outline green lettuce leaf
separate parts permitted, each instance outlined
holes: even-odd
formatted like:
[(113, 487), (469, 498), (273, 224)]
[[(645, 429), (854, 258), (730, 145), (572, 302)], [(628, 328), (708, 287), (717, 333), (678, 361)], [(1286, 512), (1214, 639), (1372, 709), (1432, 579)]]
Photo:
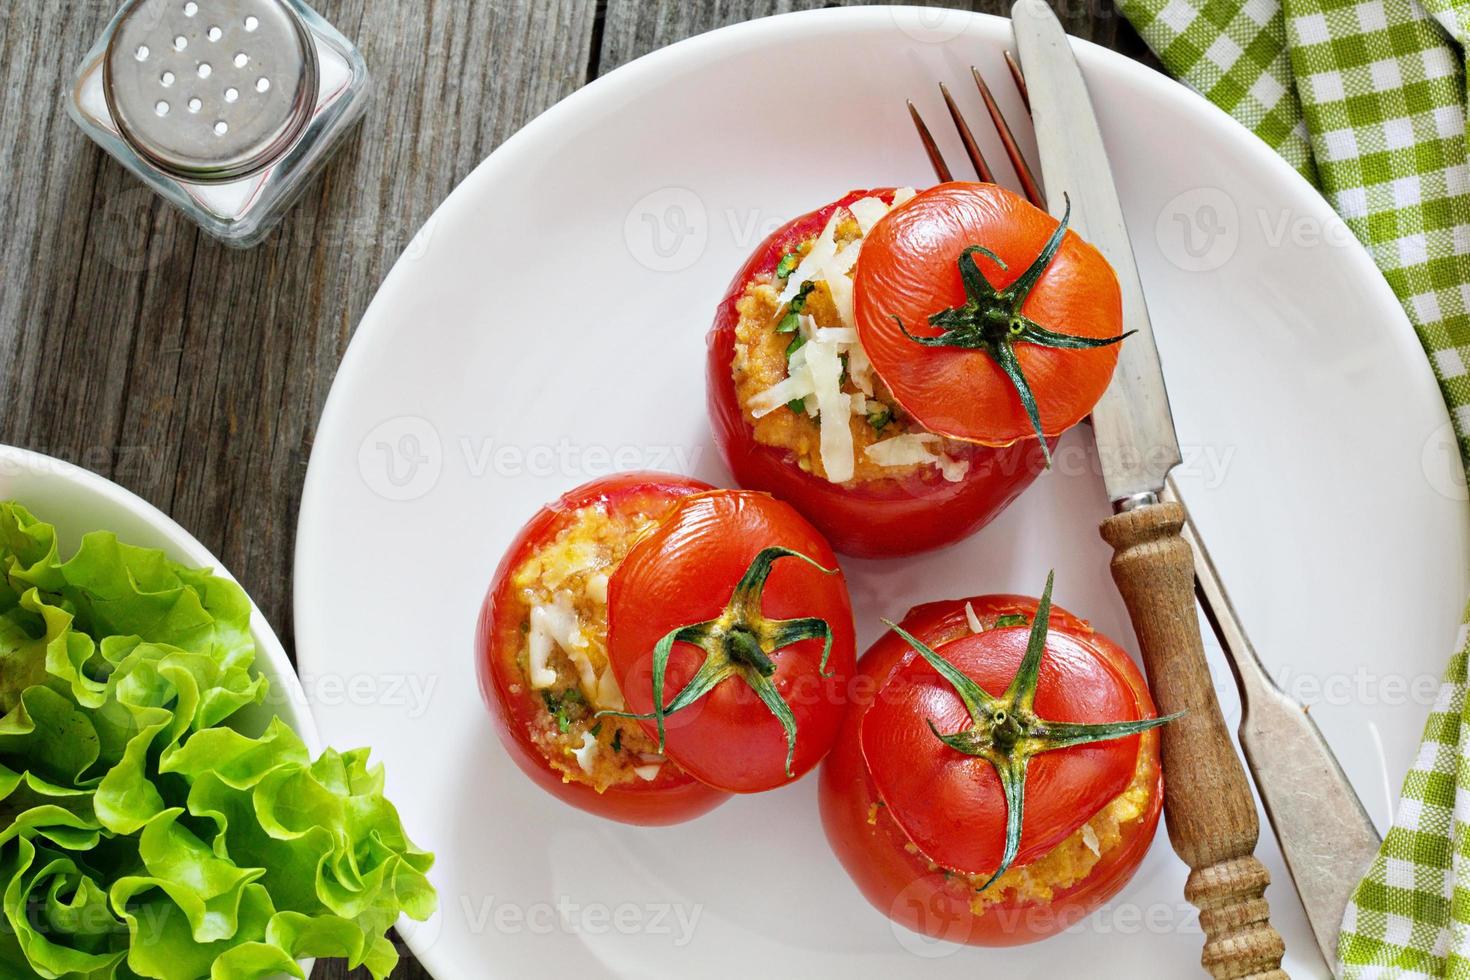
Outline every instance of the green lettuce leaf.
[(89, 534), (71, 559), (62, 560), (54, 531), (16, 503), (0, 503), (0, 911), (0, 978), (35, 976), (87, 980), (301, 977), (297, 959), (339, 957), (381, 979), (393, 970), (398, 955), (384, 935), (402, 913), (421, 920), (433, 913), (437, 898), (426, 876), (434, 859), (410, 841), (365, 750), (324, 753), (317, 759), (279, 718), (257, 736), (229, 727), (240, 710), (266, 702), (267, 680), (255, 671), (249, 600), (235, 582), (171, 562), (160, 552), (130, 546), (105, 533)]

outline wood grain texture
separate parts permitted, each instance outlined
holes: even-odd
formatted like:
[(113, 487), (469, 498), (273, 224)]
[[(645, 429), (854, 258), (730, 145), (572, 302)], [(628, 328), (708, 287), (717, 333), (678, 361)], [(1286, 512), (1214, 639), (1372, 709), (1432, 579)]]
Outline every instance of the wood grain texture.
[(1183, 714), (1162, 729), (1161, 748), (1165, 772), (1188, 773), (1188, 778), (1167, 783), (1165, 816), (1172, 845), (1191, 870), (1184, 892), (1198, 909), (1205, 936), (1202, 964), (1217, 980), (1287, 980), (1280, 966), (1284, 951), (1283, 939), (1269, 923), (1269, 909), (1264, 894), (1270, 879), (1266, 867), (1253, 855), (1260, 832), (1251, 786), (1218, 704), (1205, 655), (1195, 600), (1194, 554), (1182, 535), (1186, 512), (1178, 502), (1163, 502), (1120, 513), (1103, 522), (1100, 533), (1114, 551), (1111, 570), (1130, 615), (1155, 701), (1163, 714)]
[[(588, 0), (411, 3), (329, 0), (320, 11), (361, 44), (377, 87), (366, 120), (265, 244), (248, 252), (230, 250), (205, 237), (82, 136), (61, 109), (70, 73), (111, 14), (111, 3), (79, 2), (9, 5), (3, 50), (5, 172), (19, 176), (0, 202), (6, 284), (0, 295), (0, 353), (8, 372), (0, 399), (0, 439), (86, 464), (135, 490), (190, 528), (244, 581), (283, 636), (291, 632), (288, 590), (295, 511), (315, 423), (351, 331), (392, 262), (438, 203), (494, 146), (586, 80), (596, 9)], [(506, 51), (518, 52), (510, 71), (503, 58)]]
[[(291, 650), (290, 576), (296, 514), (313, 433), (333, 375), (354, 328), (387, 270), (437, 204), (491, 150), (545, 108), (591, 79), (652, 49), (716, 27), (790, 10), (833, 5), (811, 0), (316, 0), (318, 10), (361, 46), (375, 81), (375, 97), (362, 124), (266, 243), (248, 252), (230, 251), (202, 235), (85, 138), (62, 108), (70, 76), (122, 0), (21, 0), (0, 5), (0, 229), (0, 441), (50, 453), (107, 475), (160, 507), (199, 537), (240, 578)], [(1069, 31), (1152, 63), (1151, 56), (1108, 0), (1054, 0)], [(974, 0), (949, 5), (1000, 13), (1005, 0)], [(339, 964), (321, 964), (317, 978), (348, 976)], [(396, 977), (428, 976), (406, 958)]]

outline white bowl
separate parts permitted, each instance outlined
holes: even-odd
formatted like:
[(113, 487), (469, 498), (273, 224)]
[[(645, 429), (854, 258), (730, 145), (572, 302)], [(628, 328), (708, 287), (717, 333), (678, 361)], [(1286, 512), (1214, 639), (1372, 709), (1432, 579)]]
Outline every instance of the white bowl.
[[(169, 517), (139, 497), (108, 480), (72, 464), (32, 451), (0, 445), (0, 500), (20, 502), (39, 519), (56, 527), (60, 554), (72, 555), (87, 532), (103, 530), (114, 532), (122, 543), (160, 549), (171, 559), (193, 567), (208, 568), (221, 577), (234, 578), (202, 544)], [(299, 735), (314, 758), (324, 749), (295, 670), (274, 632), (252, 600), (251, 632), (257, 648), (255, 668), (269, 680), (270, 690), (263, 704), (247, 707), (231, 719), (231, 725), (251, 734), (259, 733), (275, 715)], [(305, 975), (311, 976), (312, 960), (301, 962)]]

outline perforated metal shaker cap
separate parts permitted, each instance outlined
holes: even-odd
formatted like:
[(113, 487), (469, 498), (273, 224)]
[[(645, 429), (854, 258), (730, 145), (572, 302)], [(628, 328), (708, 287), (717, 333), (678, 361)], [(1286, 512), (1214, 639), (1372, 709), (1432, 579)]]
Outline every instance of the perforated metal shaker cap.
[(191, 182), (237, 179), (269, 165), (285, 152), (311, 118), (317, 90), (318, 70), (316, 51), (309, 32), (293, 9), (278, 0), (132, 0), (113, 33), (105, 58), (104, 87), (108, 107), (121, 134), (138, 155), (169, 174)]

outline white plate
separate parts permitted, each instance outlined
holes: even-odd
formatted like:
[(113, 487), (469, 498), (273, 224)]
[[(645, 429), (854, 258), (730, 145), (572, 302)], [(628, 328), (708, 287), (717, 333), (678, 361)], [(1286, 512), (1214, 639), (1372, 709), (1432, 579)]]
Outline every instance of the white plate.
[[(127, 544), (162, 550), (170, 559), (192, 567), (212, 569), (219, 577), (234, 578), (206, 548), (178, 524), (149, 503), (104, 478), (72, 464), (32, 451), (0, 445), (0, 501), (18, 501), (39, 519), (56, 527), (61, 555), (74, 554), (84, 535), (93, 531), (111, 531)], [(269, 680), (269, 692), (263, 704), (249, 706), (233, 717), (231, 724), (253, 732), (262, 731), (272, 716), (277, 716), (301, 737), (314, 757), (322, 751), (321, 741), (297, 675), (281, 644), (259, 609), (252, 603), (251, 633), (257, 648), (255, 668)], [(309, 977), (313, 960), (301, 961)]]
[[(1162, 833), (1137, 877), (1117, 900), (1071, 933), (1032, 947), (998, 951), (930, 945), (893, 929), (858, 896), (829, 852), (817, 822), (814, 781), (730, 804), (686, 826), (647, 832), (603, 822), (561, 805), (528, 782), (502, 753), (476, 691), (471, 652), (476, 613), (492, 570), (518, 526), (547, 498), (611, 468), (685, 469), (717, 483), (728, 479), (711, 446), (704, 410), (703, 343), (713, 308), (737, 266), (770, 227), (858, 186), (927, 182), (929, 171), (906, 118), (903, 95), (918, 97), (936, 124), (944, 120), (933, 82), (948, 79), (978, 122), (984, 110), (965, 82), (971, 62), (1001, 80), (1008, 23), (979, 15), (871, 8), (788, 15), (715, 32), (649, 55), (576, 93), (508, 141), (452, 194), (389, 277), (355, 335), (325, 410), (306, 482), (296, 560), (296, 621), (303, 674), (342, 676), (361, 694), (316, 704), (323, 730), (342, 744), (375, 743), (410, 832), (439, 854), (440, 915), (409, 933), (409, 944), (440, 979), (592, 971), (649, 976), (780, 974), (880, 978), (922, 967), (936, 978), (1004, 967), (1015, 975), (1196, 975), (1201, 935), (1181, 892), (1185, 873)], [(1179, 477), (1256, 644), (1290, 690), (1306, 697), (1376, 819), (1386, 823), (1470, 590), (1470, 518), (1444, 407), (1410, 325), (1364, 251), (1349, 240), (1321, 197), (1256, 139), (1183, 87), (1114, 53), (1082, 43), (1078, 54), (1099, 107), (1155, 320), (1187, 459)], [(956, 548), (903, 563), (847, 562), (863, 643), (915, 601), (971, 592), (1038, 591), (1055, 565), (1058, 600), (1130, 646), (1132, 639), (1095, 527), (1108, 512), (1085, 429), (1065, 438), (1057, 467), (987, 530)], [(1327, 975), (1267, 829), (1260, 850), (1276, 878), (1269, 895), (1293, 976)], [(1007, 83), (1004, 107), (1022, 117)]]

